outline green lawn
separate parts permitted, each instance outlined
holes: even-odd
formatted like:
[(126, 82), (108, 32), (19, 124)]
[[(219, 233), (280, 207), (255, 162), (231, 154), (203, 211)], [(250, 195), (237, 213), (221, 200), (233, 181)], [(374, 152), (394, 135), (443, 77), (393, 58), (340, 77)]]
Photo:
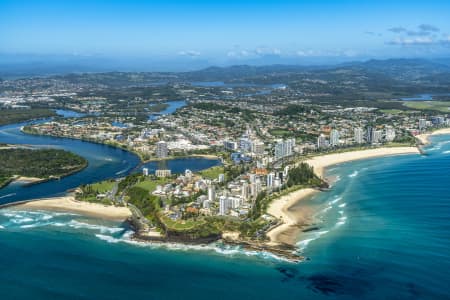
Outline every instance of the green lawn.
[(186, 220), (174, 221), (168, 217), (167, 216), (163, 216), (162, 215), (161, 220), (168, 228), (168, 229), (175, 230), (189, 230), (202, 225), (206, 222), (202, 219), (197, 221), (191, 220)]
[(450, 112), (450, 102), (444, 101), (404, 101), (403, 105), (409, 108), (410, 108), (418, 110), (433, 110), (448, 113)]
[(397, 109), (383, 109), (379, 111), (382, 112), (386, 114), (390, 114), (394, 115), (402, 113), (404, 113), (404, 111)]
[(269, 130), (269, 133), (274, 136), (279, 137), (293, 136), (294, 134), (290, 131), (285, 129), (277, 128), (278, 129), (273, 129)]
[(134, 186), (142, 188), (150, 192), (153, 192), (159, 184), (160, 185), (164, 185), (170, 182), (172, 180), (168, 178), (167, 178), (156, 179), (158, 180), (145, 179), (145, 180), (138, 183)]
[(204, 178), (213, 180), (218, 178), (219, 174), (224, 174), (224, 167), (222, 166), (216, 166), (200, 171), (199, 174)]
[(91, 186), (92, 190), (97, 192), (98, 193), (105, 193), (112, 190), (114, 186), (115, 182), (113, 181), (108, 180), (106, 181), (102, 181), (97, 183), (91, 184)]

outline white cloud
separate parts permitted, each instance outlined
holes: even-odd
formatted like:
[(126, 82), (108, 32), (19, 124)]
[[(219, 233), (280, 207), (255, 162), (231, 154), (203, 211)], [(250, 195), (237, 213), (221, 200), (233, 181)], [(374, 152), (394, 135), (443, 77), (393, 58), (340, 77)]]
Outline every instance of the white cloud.
[(251, 50), (247, 49), (235, 49), (228, 52), (227, 51), (227, 56), (233, 58), (256, 58), (268, 55), (281, 55), (282, 53), (281, 49), (275, 48), (260, 47)]
[(197, 57), (201, 55), (201, 53), (197, 51), (193, 50), (188, 50), (186, 51), (182, 51), (178, 52), (178, 55), (185, 56), (193, 57)]
[(359, 56), (357, 55), (361, 54), (354, 50), (350, 49), (327, 50), (314, 50), (309, 49), (305, 50), (300, 50), (296, 51), (295, 55), (301, 57), (352, 57)]
[(434, 42), (433, 38), (426, 36), (428, 37), (419, 37), (411, 38), (401, 37), (397, 37), (388, 43), (388, 44), (395, 45), (405, 45), (403, 46), (412, 45), (429, 45), (434, 43)]

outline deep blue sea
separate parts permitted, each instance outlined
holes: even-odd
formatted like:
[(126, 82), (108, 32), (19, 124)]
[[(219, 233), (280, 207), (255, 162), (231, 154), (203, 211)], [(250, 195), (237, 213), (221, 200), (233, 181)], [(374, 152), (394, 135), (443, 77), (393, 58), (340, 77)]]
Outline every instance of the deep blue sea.
[(129, 299), (134, 296), (138, 299), (450, 299), (450, 148), (450, 136), (433, 137), (433, 144), (427, 148), (427, 156), (411, 155), (374, 159), (348, 163), (330, 168), (326, 174), (334, 181), (331, 191), (322, 193), (302, 202), (296, 209), (309, 209), (314, 212), (311, 222), (317, 225), (320, 229), (300, 235), (299, 251), (310, 259), (297, 264), (285, 262), (265, 253), (246, 252), (235, 247), (205, 246), (189, 247), (177, 245), (162, 246), (136, 243), (129, 239), (130, 231), (125, 224), (97, 220), (77, 215), (43, 211), (31, 212), (11, 208), (0, 211), (0, 299)]

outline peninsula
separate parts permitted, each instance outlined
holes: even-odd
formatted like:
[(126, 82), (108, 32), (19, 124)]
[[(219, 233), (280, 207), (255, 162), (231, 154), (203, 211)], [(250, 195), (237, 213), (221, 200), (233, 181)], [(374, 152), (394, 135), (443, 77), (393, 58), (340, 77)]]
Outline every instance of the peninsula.
[(34, 184), (67, 176), (82, 170), (88, 165), (87, 160), (73, 153), (67, 151), (56, 149), (25, 148), (15, 145), (3, 146), (0, 150), (0, 188), (4, 187), (13, 181), (20, 181), (29, 184)]

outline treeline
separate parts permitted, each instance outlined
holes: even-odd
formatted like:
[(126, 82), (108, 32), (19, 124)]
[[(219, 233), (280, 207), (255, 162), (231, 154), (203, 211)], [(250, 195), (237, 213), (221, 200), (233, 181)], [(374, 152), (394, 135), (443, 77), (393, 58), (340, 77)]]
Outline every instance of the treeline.
[(163, 205), (163, 204), (159, 197), (149, 194), (148, 190), (143, 188), (134, 186), (127, 190), (127, 196), (129, 197), (128, 202), (132, 204), (138, 208), (146, 218), (154, 222), (154, 223), (158, 223), (159, 221), (158, 213)]
[(0, 109), (0, 125), (4, 125), (9, 124), (22, 122), (31, 120), (36, 119), (46, 118), (56, 116), (56, 114), (53, 110), (47, 109)]
[(0, 177), (10, 177), (14, 175), (18, 175), (30, 177), (47, 178), (54, 176), (58, 177), (68, 175), (74, 172), (76, 172), (86, 167), (88, 162), (83, 158), (77, 155), (67, 151), (55, 149), (40, 149), (36, 150), (28, 149), (2, 149), (0, 152)]
[(310, 109), (310, 108), (303, 105), (291, 104), (287, 106), (286, 107), (275, 112), (274, 113), (275, 116), (291, 116), (296, 115), (302, 113), (308, 112)]
[(286, 183), (287, 187), (290, 187), (296, 185), (314, 185), (318, 186), (321, 185), (322, 181), (315, 175), (313, 168), (309, 164), (302, 162), (297, 166), (289, 170), (288, 175), (288, 179)]

